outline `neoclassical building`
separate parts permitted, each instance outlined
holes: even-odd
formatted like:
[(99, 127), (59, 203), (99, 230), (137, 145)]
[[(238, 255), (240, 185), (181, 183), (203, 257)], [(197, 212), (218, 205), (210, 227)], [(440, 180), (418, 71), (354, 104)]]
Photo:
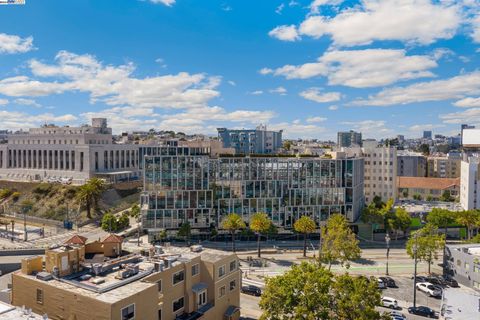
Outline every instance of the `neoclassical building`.
[(138, 179), (141, 175), (139, 168), (138, 146), (130, 144), (114, 144), (112, 136), (112, 129), (107, 127), (107, 120), (103, 118), (94, 118), (91, 125), (77, 127), (46, 125), (39, 128), (32, 128), (27, 131), (8, 134), (8, 142), (0, 145), (0, 179), (4, 180), (25, 181), (51, 181), (55, 179), (69, 179), (75, 184), (81, 184), (91, 177), (96, 176), (102, 177), (112, 181), (120, 181), (126, 179)]

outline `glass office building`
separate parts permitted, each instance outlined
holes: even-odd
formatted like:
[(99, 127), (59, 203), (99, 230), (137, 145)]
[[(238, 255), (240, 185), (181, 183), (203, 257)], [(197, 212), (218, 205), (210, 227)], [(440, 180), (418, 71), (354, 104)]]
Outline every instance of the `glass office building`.
[(311, 216), (317, 223), (324, 221), (333, 213), (343, 213), (351, 223), (357, 220), (364, 203), (363, 188), (363, 159), (327, 159), (311, 157), (304, 158), (277, 156), (247, 157), (223, 157), (213, 158), (208, 155), (181, 153), (169, 155), (145, 156), (144, 191), (142, 198), (142, 226), (149, 231), (178, 228), (183, 222), (188, 221), (193, 228), (208, 228), (212, 225), (219, 226), (223, 218), (230, 213), (238, 213), (248, 223), (250, 216), (257, 212), (265, 212), (278, 227), (290, 229), (298, 218), (303, 215)]

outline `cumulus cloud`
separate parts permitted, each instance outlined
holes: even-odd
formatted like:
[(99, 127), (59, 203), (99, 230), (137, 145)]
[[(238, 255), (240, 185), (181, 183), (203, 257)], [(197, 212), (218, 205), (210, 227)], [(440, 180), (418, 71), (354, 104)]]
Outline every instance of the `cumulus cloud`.
[(350, 129), (354, 129), (356, 131), (362, 132), (363, 138), (382, 138), (389, 135), (393, 134), (394, 132), (389, 126), (388, 128), (386, 121), (380, 120), (364, 120), (360, 121), (349, 121), (341, 122), (341, 124), (349, 126)]
[(328, 119), (324, 117), (320, 117), (316, 116), (318, 117), (308, 117), (306, 120), (307, 123), (314, 123), (323, 122), (327, 120)]
[(462, 99), (455, 102), (454, 105), (458, 107), (480, 107), (480, 97), (478, 98), (467, 97), (467, 98)]
[(9, 103), (9, 100), (5, 99), (0, 99), (0, 106), (5, 105)]
[(164, 4), (162, 5), (168, 6), (170, 7), (176, 3), (176, 0), (148, 0), (151, 2), (155, 4)]
[(262, 95), (264, 92), (261, 90), (256, 90), (249, 93), (252, 95)]
[(336, 105), (331, 105), (333, 106), (329, 106), (328, 109), (332, 111), (338, 110), (339, 107)]
[(279, 87), (272, 89), (269, 90), (270, 93), (273, 93), (281, 95), (285, 95), (287, 94), (287, 90), (284, 87), (280, 86)]
[(338, 101), (341, 99), (341, 93), (339, 92), (327, 92), (323, 93), (319, 88), (310, 88), (306, 90), (299, 93), (300, 96), (308, 100), (310, 100), (319, 103), (324, 103)]
[(295, 25), (283, 25), (275, 28), (269, 32), (269, 36), (285, 41), (295, 41), (300, 39)]
[(9, 35), (4, 33), (0, 33), (0, 53), (8, 54), (23, 53), (27, 52), (34, 49), (33, 44), (33, 37), (22, 38), (16, 35)]
[(451, 124), (460, 124), (467, 123), (479, 125), (480, 123), (480, 108), (471, 108), (463, 111), (457, 112), (452, 113), (442, 114), (438, 117), (443, 120), (444, 123)]
[(423, 55), (415, 55), (407, 56), (405, 50), (385, 49), (366, 49), (362, 50), (330, 51), (318, 58), (316, 62), (308, 63), (301, 65), (286, 65), (274, 70), (266, 68), (260, 70), (260, 74), (267, 74), (272, 73), (278, 76), (283, 76), (288, 79), (304, 79), (321, 76), (327, 77), (330, 85), (341, 85), (359, 88), (382, 86), (388, 85), (401, 80), (406, 80), (424, 77), (432, 77), (434, 74), (427, 70), (438, 66), (433, 56)]
[(13, 101), (15, 104), (22, 105), (30, 106), (35, 107), (41, 107), (41, 105), (34, 100), (32, 99), (18, 98)]
[(467, 95), (476, 94), (480, 94), (480, 71), (477, 71), (460, 75), (447, 79), (416, 83), (405, 87), (397, 87), (385, 89), (367, 99), (354, 101), (353, 105), (384, 106), (431, 101), (437, 101), (453, 99), (462, 99)]
[[(362, 0), (359, 5), (347, 6), (340, 10), (335, 16), (318, 15), (318, 7), (325, 4), (337, 4), (342, 1), (319, 0), (311, 3), (311, 12), (301, 24), (295, 30), (298, 36), (303, 35), (318, 38), (327, 35), (331, 37), (335, 45), (346, 46), (366, 45), (378, 40), (394, 40), (425, 45), (431, 44), (439, 39), (448, 39), (454, 36), (462, 21), (460, 6), (446, 1), (416, 0)], [(282, 40), (291, 41), (288, 38), (284, 39), (278, 38)]]
[(20, 128), (24, 128), (37, 127), (45, 123), (54, 123), (69, 124), (72, 122), (77, 120), (78, 118), (72, 114), (56, 115), (50, 113), (34, 114), (30, 114), (23, 112), (0, 110), (0, 119), (2, 119), (2, 128), (10, 130), (16, 130)]

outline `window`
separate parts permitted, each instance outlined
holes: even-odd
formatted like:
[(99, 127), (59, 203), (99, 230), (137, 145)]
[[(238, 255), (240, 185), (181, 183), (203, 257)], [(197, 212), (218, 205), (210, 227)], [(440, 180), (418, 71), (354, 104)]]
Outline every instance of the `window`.
[(172, 278), (173, 285), (174, 285), (180, 282), (184, 281), (184, 272), (185, 274), (184, 270), (178, 272), (174, 274), (173, 275), (173, 280)]
[(236, 286), (236, 280), (232, 280), (231, 282), (230, 280), (230, 291), (231, 291), (235, 290)]
[(184, 308), (184, 297), (182, 297), (178, 299), (173, 301), (173, 312), (176, 312)]
[(236, 260), (234, 260), (230, 262), (230, 272), (234, 271), (235, 269), (236, 271)]
[(135, 317), (135, 305), (133, 304), (130, 305), (122, 309), (121, 310), (121, 320), (127, 320), (134, 319)]
[(199, 273), (199, 264), (194, 264), (196, 265), (192, 265), (191, 272), (192, 276), (198, 275)]
[(158, 320), (162, 320), (162, 309), (159, 309), (158, 312)]
[(38, 289), (37, 287), (36, 294), (36, 300), (38, 304), (43, 304), (43, 289)]
[(225, 274), (225, 266), (221, 266), (220, 268), (219, 266), (218, 275), (219, 277), (223, 277)]
[(223, 287), (219, 288), (219, 297), (223, 297), (225, 294), (226, 289), (225, 286), (221, 286)]
[(159, 280), (158, 282), (157, 280), (158, 292), (162, 292), (162, 280)]
[(206, 291), (203, 291), (198, 294), (198, 306), (202, 306), (206, 304), (207, 300), (207, 295)]

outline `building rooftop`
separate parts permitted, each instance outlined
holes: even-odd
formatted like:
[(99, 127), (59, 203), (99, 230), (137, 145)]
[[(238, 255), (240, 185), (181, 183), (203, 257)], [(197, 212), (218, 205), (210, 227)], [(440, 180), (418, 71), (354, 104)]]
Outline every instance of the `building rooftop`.
[(399, 176), (397, 179), (397, 188), (410, 188), (425, 189), (429, 189), (444, 190), (450, 187), (455, 186), (460, 187), (460, 178), (443, 178), (421, 177), (409, 177)]
[(454, 250), (461, 251), (463, 252), (479, 258), (480, 258), (480, 244), (460, 244), (456, 245), (448, 245), (448, 247), (450, 250)]
[(49, 318), (44, 318), (43, 316), (33, 313), (30, 309), (20, 308), (1, 302), (0, 303), (0, 320), (17, 320), (26, 319), (33, 320), (47, 319)]

